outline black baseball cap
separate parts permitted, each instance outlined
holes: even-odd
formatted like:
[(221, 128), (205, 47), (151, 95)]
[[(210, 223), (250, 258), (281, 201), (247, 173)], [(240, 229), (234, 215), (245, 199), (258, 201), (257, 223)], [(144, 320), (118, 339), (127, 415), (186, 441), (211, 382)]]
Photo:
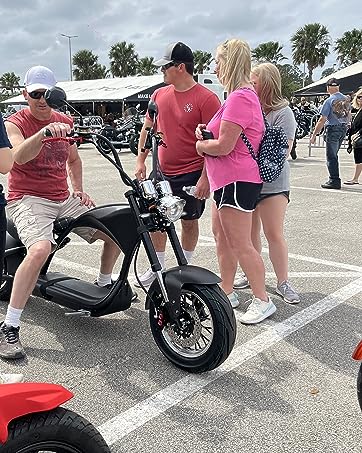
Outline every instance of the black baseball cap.
[(156, 66), (162, 66), (172, 62), (187, 63), (193, 63), (194, 59), (192, 50), (185, 44), (181, 42), (172, 43), (166, 47), (164, 56), (160, 59), (153, 63)]
[(330, 78), (327, 82), (326, 85), (329, 86), (340, 86), (340, 83), (338, 79), (334, 78)]

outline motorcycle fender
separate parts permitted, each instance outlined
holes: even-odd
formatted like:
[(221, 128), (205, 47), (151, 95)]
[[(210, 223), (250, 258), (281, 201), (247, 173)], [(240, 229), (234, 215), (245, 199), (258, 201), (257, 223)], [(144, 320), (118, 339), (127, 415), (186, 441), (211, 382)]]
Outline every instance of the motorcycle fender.
[(54, 409), (69, 400), (75, 395), (60, 385), (44, 383), (20, 383), (18, 384), (12, 384), (0, 385), (0, 443), (4, 444), (8, 437), (8, 426), (11, 421), (28, 414), (46, 411)]
[[(182, 287), (186, 284), (213, 285), (221, 282), (221, 279), (215, 274), (207, 269), (191, 265), (184, 265), (171, 268), (162, 273), (164, 282), (169, 298), (169, 304), (167, 308), (172, 319), (176, 319), (179, 317), (180, 307), (180, 299)], [(151, 296), (154, 292), (160, 293), (160, 289), (158, 281), (156, 279), (152, 284), (148, 292)], [(150, 297), (147, 295), (145, 307), (148, 310), (150, 306)]]

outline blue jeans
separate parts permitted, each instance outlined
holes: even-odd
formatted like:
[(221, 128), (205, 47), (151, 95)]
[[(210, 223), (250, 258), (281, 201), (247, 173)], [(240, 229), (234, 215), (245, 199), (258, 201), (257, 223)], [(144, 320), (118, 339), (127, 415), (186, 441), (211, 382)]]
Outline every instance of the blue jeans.
[(330, 182), (340, 183), (339, 171), (338, 152), (346, 134), (346, 125), (341, 124), (341, 125), (326, 126), (326, 154), (327, 166), (329, 173), (330, 177), (329, 178)]

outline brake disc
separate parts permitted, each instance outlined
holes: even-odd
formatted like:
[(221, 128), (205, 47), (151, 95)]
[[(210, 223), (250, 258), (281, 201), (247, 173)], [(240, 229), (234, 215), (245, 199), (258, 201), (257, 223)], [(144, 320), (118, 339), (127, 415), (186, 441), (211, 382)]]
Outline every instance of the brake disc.
[[(196, 310), (193, 306), (189, 306), (184, 308), (184, 310), (191, 318), (193, 322), (193, 331), (191, 332), (179, 331), (179, 328), (175, 326), (167, 326), (165, 329), (167, 333), (173, 342), (178, 345), (184, 348), (189, 348), (194, 346), (199, 340), (201, 336), (202, 329), (202, 325), (198, 314)], [(182, 336), (182, 332), (186, 334), (185, 336)]]

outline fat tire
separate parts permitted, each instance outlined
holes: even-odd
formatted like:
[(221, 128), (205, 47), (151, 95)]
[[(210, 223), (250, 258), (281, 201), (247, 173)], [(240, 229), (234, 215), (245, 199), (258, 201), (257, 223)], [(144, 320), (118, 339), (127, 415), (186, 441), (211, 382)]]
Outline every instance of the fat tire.
[(359, 404), (362, 412), (362, 362), (359, 369), (359, 371), (357, 381), (357, 393)]
[(192, 373), (200, 373), (212, 370), (221, 365), (229, 355), (233, 348), (236, 336), (236, 322), (233, 310), (225, 295), (221, 290), (218, 285), (184, 285), (183, 291), (188, 292), (192, 292), (199, 296), (207, 306), (213, 321), (214, 329), (212, 343), (208, 350), (201, 356), (193, 358), (187, 358), (180, 355), (170, 348), (162, 334), (162, 329), (158, 326), (157, 321), (154, 317), (154, 299), (161, 296), (156, 292), (150, 297), (150, 306), (149, 315), (151, 331), (157, 346), (166, 358), (178, 367)]
[[(89, 422), (79, 415), (72, 411), (60, 407), (53, 410), (44, 412), (40, 412), (22, 417), (11, 422), (9, 426), (9, 435), (8, 440), (4, 445), (0, 445), (0, 453), (31, 453), (39, 451), (48, 451), (49, 448), (57, 448), (56, 451), (67, 446), (73, 448), (75, 453), (111, 453), (110, 449), (97, 429)], [(59, 444), (55, 447), (50, 445), (52, 441)]]

